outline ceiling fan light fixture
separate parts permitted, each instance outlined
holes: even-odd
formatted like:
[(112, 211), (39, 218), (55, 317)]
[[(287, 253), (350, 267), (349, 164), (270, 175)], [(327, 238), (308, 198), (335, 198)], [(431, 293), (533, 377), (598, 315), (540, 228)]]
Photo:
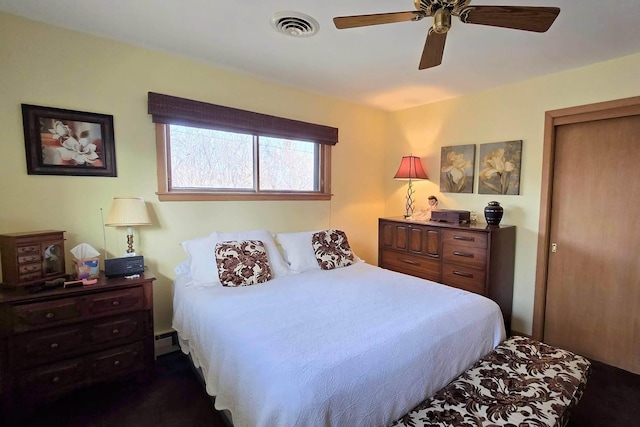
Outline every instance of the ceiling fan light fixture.
[(311, 17), (302, 13), (289, 11), (275, 13), (271, 18), (271, 25), (279, 33), (294, 37), (309, 37), (315, 35), (319, 30), (319, 25), (317, 21)]
[(434, 22), (432, 27), (434, 31), (438, 34), (444, 34), (448, 32), (451, 27), (451, 14), (448, 9), (444, 8), (439, 8), (436, 12), (434, 16)]

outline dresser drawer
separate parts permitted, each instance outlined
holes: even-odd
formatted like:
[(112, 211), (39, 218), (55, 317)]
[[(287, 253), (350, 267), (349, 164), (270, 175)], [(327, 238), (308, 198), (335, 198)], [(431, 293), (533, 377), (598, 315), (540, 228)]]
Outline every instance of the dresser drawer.
[(35, 332), (25, 333), (16, 335), (14, 348), (16, 349), (12, 364), (20, 368), (30, 366), (34, 366), (91, 351), (99, 350), (108, 346), (119, 345), (141, 339), (143, 338), (146, 330), (145, 312), (136, 312), (74, 325), (42, 330)]
[(40, 252), (40, 248), (39, 245), (29, 245), (27, 246), (18, 246), (16, 250), (16, 252), (19, 256), (22, 255), (38, 254), (38, 256)]
[(378, 264), (383, 268), (408, 274), (434, 281), (440, 281), (440, 264), (439, 260), (434, 260), (409, 254), (383, 250), (381, 253), (381, 259)]
[(445, 284), (465, 290), (483, 295), (486, 295), (485, 270), (481, 269), (476, 269), (445, 262), (443, 263), (442, 282)]
[(458, 263), (466, 266), (483, 269), (486, 267), (487, 254), (485, 249), (481, 248), (451, 244), (443, 244), (443, 260), (446, 262)]
[(22, 305), (17, 305), (13, 307), (13, 314), (15, 321), (14, 326), (14, 330), (18, 332), (45, 326), (53, 326), (61, 323), (65, 321), (80, 319), (82, 314), (81, 307), (81, 298), (64, 298), (60, 299), (38, 303), (34, 303)]
[(30, 255), (26, 255), (18, 256), (17, 261), (18, 259), (18, 264), (26, 264), (30, 263), (39, 262), (40, 260), (40, 255), (38, 254), (34, 254)]
[(145, 313), (142, 312), (138, 313), (133, 313), (129, 315), (116, 317), (93, 322), (86, 328), (87, 339), (87, 343), (98, 344), (119, 340), (135, 340), (143, 337), (146, 327), (145, 321), (144, 317)]
[(18, 371), (18, 386), (22, 394), (34, 400), (41, 400), (51, 395), (59, 394), (63, 390), (69, 390), (100, 381), (105, 378), (112, 378), (121, 377), (131, 372), (144, 368), (143, 357), (143, 344), (140, 342), (104, 351), (62, 362), (47, 365), (39, 368)]
[(14, 364), (18, 366), (27, 366), (32, 364), (39, 359), (44, 360), (55, 360), (81, 348), (83, 341), (82, 327), (75, 325), (74, 326), (58, 328), (51, 330), (46, 330), (35, 333), (30, 333), (17, 335), (15, 339), (15, 350)]
[(143, 360), (143, 344), (139, 342), (128, 346), (122, 347), (99, 353), (88, 358), (87, 365), (91, 371), (91, 378), (95, 379), (117, 377), (131, 371), (138, 370), (144, 367)]
[(58, 363), (35, 369), (31, 369), (27, 371), (20, 371), (18, 379), (18, 386), (22, 394), (30, 396), (31, 399), (37, 400), (52, 394), (58, 393), (62, 389), (69, 389), (73, 388), (82, 381), (85, 370), (84, 360), (80, 358), (79, 359), (71, 360)]
[(34, 280), (41, 279), (42, 276), (40, 272), (34, 272), (36, 273), (23, 274), (18, 276), (20, 281), (24, 282), (28, 282)]
[(19, 273), (21, 276), (27, 274), (39, 272), (41, 271), (42, 267), (40, 263), (32, 263), (30, 264), (23, 264), (19, 265), (18, 269)]
[(460, 230), (443, 230), (442, 237), (443, 244), (452, 244), (458, 246), (466, 247), (487, 248), (487, 236), (485, 233)]
[(92, 295), (87, 298), (88, 312), (90, 316), (106, 314), (112, 314), (134, 310), (142, 309), (145, 305), (143, 288), (139, 287), (99, 294)]

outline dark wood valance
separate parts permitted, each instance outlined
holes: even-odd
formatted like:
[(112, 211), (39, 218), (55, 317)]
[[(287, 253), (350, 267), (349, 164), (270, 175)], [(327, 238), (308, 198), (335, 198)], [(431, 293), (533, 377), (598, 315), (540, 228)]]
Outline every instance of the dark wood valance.
[(334, 145), (338, 142), (338, 128), (304, 122), (202, 102), (157, 93), (148, 92), (148, 111), (154, 123), (173, 124), (218, 129), (233, 132), (248, 133), (280, 138), (310, 141), (316, 143)]

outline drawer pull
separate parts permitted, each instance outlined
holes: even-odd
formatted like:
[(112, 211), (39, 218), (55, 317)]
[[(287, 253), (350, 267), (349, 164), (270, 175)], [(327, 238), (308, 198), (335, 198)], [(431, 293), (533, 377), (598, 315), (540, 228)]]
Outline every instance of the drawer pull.
[(112, 332), (114, 335), (119, 333), (120, 332), (119, 329), (113, 329)]
[(53, 343), (51, 343), (50, 346), (51, 349), (57, 349), (59, 346), (59, 344), (55, 342)]
[(469, 258), (474, 258), (474, 254), (472, 253), (468, 253), (456, 251), (455, 252), (454, 250), (453, 255), (458, 256)]
[(45, 318), (50, 319), (51, 319), (55, 318), (55, 313), (51, 312), (48, 312), (45, 316)]
[(119, 360), (115, 360), (113, 363), (113, 364), (115, 367), (119, 366), (121, 362)]
[(60, 377), (59, 376), (55, 376), (52, 380), (51, 379), (52, 383), (58, 383), (60, 381)]
[(401, 261), (408, 264), (415, 265), (420, 265), (420, 263), (419, 262), (407, 259), (402, 259)]
[(455, 275), (456, 275), (468, 278), (473, 278), (473, 274), (462, 272), (454, 270), (453, 273)]
[(121, 303), (117, 300), (113, 300), (115, 301), (112, 301), (112, 306), (117, 306)]
[(471, 241), (475, 241), (475, 238), (471, 237), (455, 235), (454, 234), (453, 239), (456, 240)]

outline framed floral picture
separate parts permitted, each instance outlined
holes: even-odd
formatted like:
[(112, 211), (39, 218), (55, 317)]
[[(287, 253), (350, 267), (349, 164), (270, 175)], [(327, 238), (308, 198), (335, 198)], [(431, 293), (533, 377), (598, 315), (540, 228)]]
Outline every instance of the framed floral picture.
[(522, 150), (522, 140), (503, 142), (480, 144), (480, 156), (479, 181), (478, 194), (520, 195), (520, 177)]
[(113, 116), (107, 115), (38, 106), (22, 104), (22, 108), (27, 167), (28, 174), (43, 175), (65, 175), (117, 177), (116, 168), (113, 123)]
[(474, 181), (475, 150), (476, 146), (472, 144), (468, 145), (441, 147), (440, 192), (466, 193), (473, 193)]

